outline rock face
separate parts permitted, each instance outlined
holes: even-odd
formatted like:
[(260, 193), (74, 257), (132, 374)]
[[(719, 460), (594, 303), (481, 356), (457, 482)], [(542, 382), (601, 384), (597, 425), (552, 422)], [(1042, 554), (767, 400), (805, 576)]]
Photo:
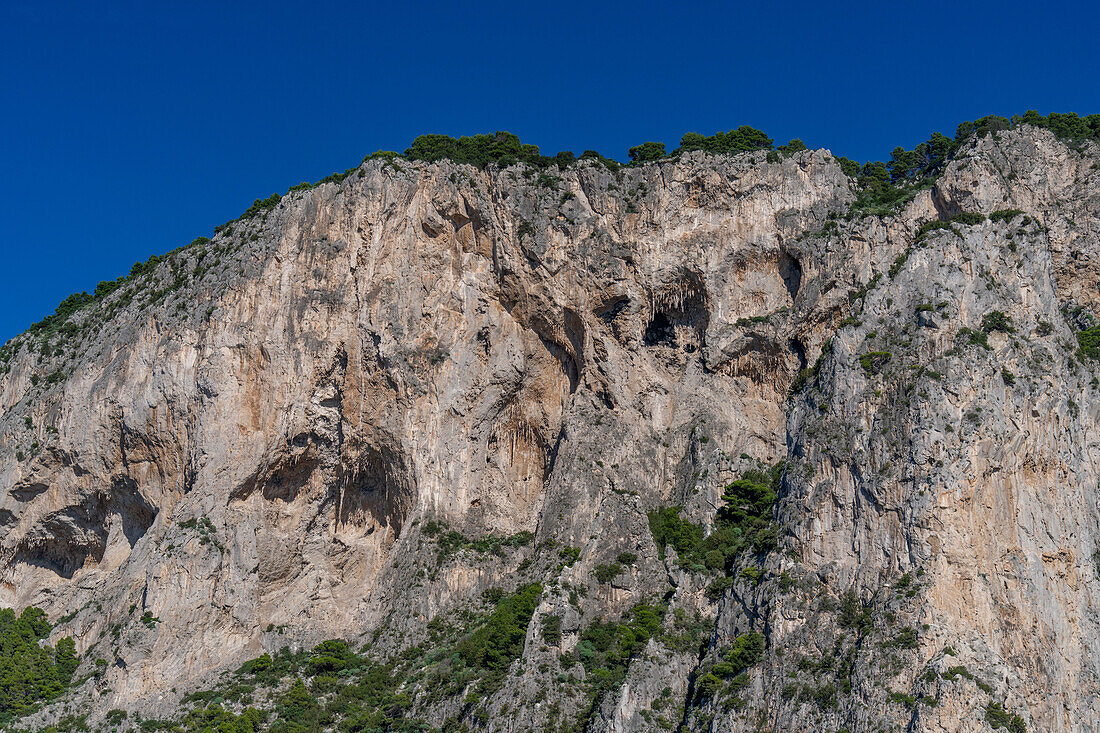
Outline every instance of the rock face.
[[(172, 254), (120, 290), (71, 317), (68, 330), (19, 336), (0, 384), (0, 606), (39, 605), (103, 672), (74, 693), (95, 717), (117, 707), (168, 718), (184, 692), (262, 652), (342, 636), (388, 655), (425, 638), (427, 624), (496, 585), (545, 584), (522, 654), (472, 727), (514, 732), (585, 717), (588, 730), (649, 730), (660, 720), (692, 730), (981, 730), (994, 703), (1041, 731), (1100, 729), (1100, 483), (1100, 395), (1094, 362), (1078, 356), (1075, 334), (1100, 307), (1100, 155), (1094, 145), (1072, 150), (1045, 131), (1024, 127), (969, 143), (935, 184), (892, 218), (844, 219), (854, 188), (828, 151), (807, 151), (769, 163), (763, 152), (716, 158), (700, 153), (616, 172), (593, 160), (559, 172), (372, 160), (344, 180), (288, 195), (275, 207)], [(709, 527), (726, 485), (750, 468), (786, 460), (777, 509), (780, 546), (718, 594), (703, 592), (713, 578), (658, 552), (645, 513), (670, 504)], [(570, 669), (579, 631), (598, 618), (618, 618), (644, 600), (661, 601), (667, 629), (686, 617), (704, 619), (702, 648), (651, 641), (630, 663), (624, 681), (586, 714), (582, 694), (555, 681)], [(731, 693), (708, 695), (701, 684), (723, 651), (749, 630), (764, 634), (765, 652)], [(436, 553), (441, 525), (469, 538), (534, 536), (497, 553)], [(917, 233), (926, 221), (1010, 209), (1025, 213)], [(438, 726), (461, 705), (420, 701), (419, 714)], [(551, 613), (563, 617), (561, 643), (543, 643), (538, 622)], [(608, 583), (595, 573), (625, 552), (637, 556)], [(572, 566), (557, 562), (562, 545), (580, 549)]]

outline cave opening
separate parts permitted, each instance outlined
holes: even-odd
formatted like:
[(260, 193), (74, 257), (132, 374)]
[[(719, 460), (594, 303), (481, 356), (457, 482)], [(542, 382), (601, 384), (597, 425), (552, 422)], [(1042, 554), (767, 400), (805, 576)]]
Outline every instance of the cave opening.
[(356, 463), (345, 468), (338, 483), (339, 491), (337, 514), (338, 527), (357, 526), (369, 529), (374, 526), (389, 527), (398, 537), (412, 508), (415, 493), (404, 455), (397, 446), (383, 440), (379, 445), (367, 445)]
[(676, 343), (675, 338), (675, 330), (671, 321), (665, 313), (657, 313), (649, 323), (646, 328), (644, 336), (644, 341), (645, 345), (650, 346), (665, 345), (675, 347)]
[(709, 322), (708, 298), (704, 287), (696, 276), (690, 275), (671, 284), (655, 295), (652, 313), (643, 333), (643, 343), (648, 347), (664, 346), (690, 353), (700, 350), (705, 344), (705, 337)]
[(778, 258), (778, 267), (779, 273), (790, 296), (792, 301), (794, 301), (801, 286), (802, 274), (802, 269), (798, 259), (794, 257), (785, 250), (780, 250)]

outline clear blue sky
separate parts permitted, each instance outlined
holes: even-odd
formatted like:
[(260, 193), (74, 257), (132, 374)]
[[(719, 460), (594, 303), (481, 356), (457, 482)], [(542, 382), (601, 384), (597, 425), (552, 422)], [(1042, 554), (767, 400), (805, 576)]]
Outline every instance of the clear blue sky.
[(885, 158), (896, 144), (911, 147), (936, 130), (952, 134), (957, 122), (993, 113), (1009, 115), (1027, 110), (1100, 112), (1100, 12), (1093, 3), (955, 2), (550, 2), (194, 2), (58, 3), (0, 0), (0, 195), (4, 268), (0, 272), (0, 342), (52, 311), (63, 296), (125, 273), (133, 262), (174, 248), (239, 215), (254, 199), (350, 166), (375, 149), (402, 150), (420, 132), (466, 134), (506, 129), (550, 152), (591, 149), (622, 159), (628, 146), (651, 139), (674, 145), (685, 131), (708, 133), (750, 123), (782, 142), (794, 137), (860, 160)]

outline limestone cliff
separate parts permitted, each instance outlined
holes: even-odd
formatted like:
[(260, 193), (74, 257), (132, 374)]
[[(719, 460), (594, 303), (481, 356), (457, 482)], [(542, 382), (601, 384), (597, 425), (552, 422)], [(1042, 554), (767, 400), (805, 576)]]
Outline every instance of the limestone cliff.
[[(523, 731), (582, 722), (588, 730), (874, 730), (969, 731), (991, 726), (991, 704), (1046, 732), (1100, 728), (1100, 514), (1100, 395), (1096, 362), (1079, 355), (1076, 335), (1100, 307), (1100, 153), (1094, 143), (1069, 148), (1047, 131), (1025, 126), (968, 142), (935, 183), (893, 216), (843, 217), (857, 192), (828, 151), (712, 156), (700, 152), (619, 171), (590, 159), (560, 171), (371, 159), (343, 180), (286, 195), (279, 204), (170, 255), (49, 332), (24, 334), (9, 345), (0, 388), (0, 606), (41, 606), (98, 673), (29, 723), (42, 725), (75, 705), (95, 724), (112, 707), (168, 719), (184, 695), (261, 653), (343, 637), (381, 659), (433, 640), (431, 623), (477, 604), (487, 588), (543, 584), (521, 656), (478, 709), (409, 681), (411, 710), (435, 727), (450, 719), (480, 730)], [(740, 561), (716, 593), (713, 574), (657, 550), (646, 512), (676, 504), (690, 520), (711, 528), (725, 486), (749, 470), (785, 461), (775, 513), (780, 528), (776, 551)], [(657, 603), (665, 630), (630, 657), (624, 679), (588, 709), (576, 646), (595, 619), (619, 619), (641, 601)], [(764, 635), (764, 654), (732, 683), (712, 670), (749, 631)], [(668, 642), (692, 618), (702, 645)], [(561, 638), (543, 633), (547, 617), (561, 618)]]

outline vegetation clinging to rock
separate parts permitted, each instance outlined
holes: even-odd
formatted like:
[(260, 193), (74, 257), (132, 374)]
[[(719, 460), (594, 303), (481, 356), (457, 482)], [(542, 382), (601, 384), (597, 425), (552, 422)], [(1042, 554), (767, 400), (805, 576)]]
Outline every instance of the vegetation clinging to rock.
[(650, 530), (662, 556), (668, 546), (676, 550), (680, 565), (699, 572), (710, 570), (723, 571), (726, 577), (722, 580), (732, 580), (736, 562), (741, 555), (747, 551), (764, 554), (775, 548), (778, 540), (778, 529), (772, 518), (779, 483), (785, 464), (779, 463), (767, 469), (747, 471), (737, 480), (726, 486), (722, 498), (725, 503), (716, 513), (714, 527), (710, 534), (705, 533), (704, 527), (681, 516), (682, 508), (678, 506), (660, 508), (648, 512)]
[(29, 713), (63, 693), (69, 686), (79, 661), (73, 640), (67, 637), (60, 639), (55, 649), (44, 643), (52, 629), (44, 612), (35, 607), (26, 607), (18, 617), (12, 609), (0, 609), (0, 725), (5, 725), (13, 719)]

